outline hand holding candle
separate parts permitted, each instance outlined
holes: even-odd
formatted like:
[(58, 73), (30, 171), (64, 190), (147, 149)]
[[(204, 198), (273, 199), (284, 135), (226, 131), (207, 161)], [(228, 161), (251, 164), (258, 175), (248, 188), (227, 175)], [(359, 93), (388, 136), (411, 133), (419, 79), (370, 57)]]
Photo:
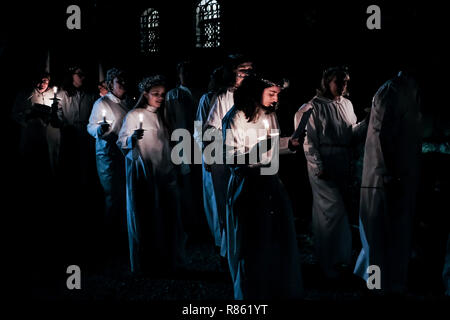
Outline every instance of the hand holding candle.
[(111, 124), (107, 122), (106, 117), (106, 110), (104, 109), (102, 109), (102, 121), (97, 122), (100, 124), (101, 129), (100, 134), (103, 135), (109, 130), (110, 125)]
[(53, 88), (54, 96), (53, 98), (50, 98), (50, 100), (53, 100), (53, 104), (56, 104), (57, 105), (59, 99), (57, 97), (57, 93), (58, 89), (55, 85)]
[(142, 139), (144, 134), (143, 123), (143, 114), (141, 113), (140, 112), (138, 116), (139, 118), (139, 126), (134, 132), (132, 136), (134, 139), (138, 140)]

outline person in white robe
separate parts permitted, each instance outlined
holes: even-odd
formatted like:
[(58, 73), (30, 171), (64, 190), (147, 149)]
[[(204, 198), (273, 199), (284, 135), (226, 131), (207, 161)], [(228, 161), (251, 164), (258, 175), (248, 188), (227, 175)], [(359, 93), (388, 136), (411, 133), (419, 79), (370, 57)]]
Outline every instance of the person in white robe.
[(352, 249), (352, 238), (348, 216), (350, 175), (351, 147), (354, 139), (360, 139), (364, 136), (367, 129), (366, 120), (358, 123), (351, 101), (344, 97), (349, 79), (348, 73), (344, 68), (334, 67), (326, 70), (323, 75), (321, 89), (313, 99), (300, 107), (295, 116), (295, 128), (299, 125), (303, 116), (308, 116), (306, 127), (306, 135), (304, 140), (303, 147), (307, 163), (307, 169), (313, 196), (312, 225), (316, 257), (321, 268), (326, 277), (333, 278), (337, 277), (350, 266)]
[(120, 242), (126, 243), (126, 236), (123, 240), (121, 235), (126, 235), (125, 180), (125, 164), (123, 154), (116, 144), (123, 120), (129, 109), (125, 97), (126, 92), (124, 72), (116, 68), (113, 68), (107, 71), (106, 83), (109, 90), (107, 94), (97, 100), (94, 105), (91, 113), (87, 127), (89, 134), (96, 139), (96, 155), (97, 173), (104, 192), (105, 200), (105, 213), (104, 222), (105, 224), (108, 246), (112, 243), (118, 243), (114, 247), (118, 245), (124, 245)]
[(59, 161), (60, 139), (60, 130), (56, 124), (51, 121), (51, 116), (50, 107), (52, 106), (55, 93), (49, 85), (51, 79), (49, 73), (43, 73), (36, 80), (35, 88), (18, 95), (12, 110), (12, 118), (21, 126), (20, 149), (21, 154), (25, 157), (31, 157), (41, 172), (50, 172), (50, 175), (56, 176)]
[[(202, 154), (202, 190), (203, 206), (207, 222), (215, 243), (216, 247), (220, 248), (222, 244), (221, 226), (220, 226), (216, 199), (215, 197), (214, 188), (211, 171), (206, 169), (207, 165), (203, 153)], [(202, 136), (202, 129), (203, 125), (206, 121), (212, 105), (215, 100), (217, 90), (219, 90), (222, 76), (222, 68), (219, 67), (214, 70), (211, 76), (208, 87), (209, 91), (201, 97), (199, 102), (195, 120), (200, 122), (200, 126), (194, 128), (194, 139), (199, 149), (203, 150), (204, 146)]]
[[(240, 85), (242, 81), (251, 71), (253, 67), (249, 59), (242, 55), (231, 55), (225, 64), (223, 74), (225, 87), (219, 91), (212, 105), (205, 124), (203, 125), (204, 131), (209, 130), (216, 131), (216, 136), (220, 136), (222, 129), (222, 119), (234, 104), (233, 93)], [(211, 164), (207, 169), (211, 171), (218, 216), (218, 220), (220, 224), (221, 242), (221, 255), (225, 257), (226, 251), (226, 237), (225, 233), (226, 205), (225, 206), (227, 187), (227, 183), (229, 179), (229, 172), (223, 164)]]
[(85, 199), (95, 191), (86, 189), (85, 186), (92, 188), (97, 183), (96, 179), (95, 150), (95, 141), (89, 134), (86, 129), (93, 106), (98, 97), (95, 91), (90, 89), (86, 82), (87, 80), (86, 75), (80, 67), (74, 66), (69, 69), (63, 84), (63, 89), (60, 94), (61, 101), (59, 103), (58, 116), (61, 123), (61, 172), (63, 181), (66, 183), (65, 189), (73, 189), (69, 192), (76, 197)]
[[(231, 171), (227, 195), (226, 212), (227, 255), (234, 291), (234, 298), (238, 300), (249, 299), (290, 299), (301, 298), (303, 294), (300, 254), (297, 243), (291, 203), (283, 184), (276, 173), (264, 174), (262, 168), (278, 160), (278, 149), (287, 149), (287, 143), (275, 143), (279, 138), (279, 127), (275, 111), (281, 89), (281, 83), (255, 77), (250, 75), (235, 92), (235, 104), (223, 119), (223, 135), (227, 170)], [(269, 140), (268, 132), (273, 134)], [(256, 151), (257, 156), (252, 158)]]
[[(194, 237), (197, 233), (201, 224), (202, 218), (199, 212), (200, 201), (198, 199), (200, 196), (199, 189), (201, 181), (199, 170), (193, 170), (196, 168), (192, 162), (195, 146), (192, 138), (194, 131), (194, 127), (195, 109), (198, 104), (198, 95), (193, 85), (193, 75), (192, 64), (188, 61), (184, 61), (177, 64), (177, 73), (179, 84), (177, 87), (167, 91), (164, 112), (169, 128), (169, 134), (178, 129), (183, 129), (189, 131), (189, 144), (191, 147), (191, 159), (186, 163), (184, 162), (176, 166), (178, 174), (178, 185), (180, 189), (180, 193), (182, 205), (182, 218), (184, 227), (190, 238)], [(183, 156), (184, 151), (180, 151), (180, 156)]]
[(126, 166), (126, 188), (128, 232), (131, 267), (131, 272), (172, 271), (182, 264), (184, 256), (185, 236), (182, 226), (180, 211), (180, 197), (177, 186), (176, 175), (171, 158), (171, 152), (167, 127), (163, 118), (163, 111), (161, 107), (164, 101), (166, 86), (164, 78), (160, 76), (154, 76), (143, 79), (139, 85), (141, 95), (136, 106), (125, 117), (117, 143), (125, 156)]
[(405, 292), (407, 283), (408, 265), (411, 253), (412, 231), (412, 225), (416, 207), (416, 199), (418, 191), (422, 131), (420, 109), (420, 99), (418, 85), (414, 78), (401, 71), (397, 76), (383, 84), (374, 96), (371, 111), (366, 141), (360, 199), (360, 233), (362, 244), (362, 249), (355, 266), (354, 273), (367, 281), (369, 274), (367, 269), (371, 264), (380, 267), (381, 285), (381, 291), (399, 293)]

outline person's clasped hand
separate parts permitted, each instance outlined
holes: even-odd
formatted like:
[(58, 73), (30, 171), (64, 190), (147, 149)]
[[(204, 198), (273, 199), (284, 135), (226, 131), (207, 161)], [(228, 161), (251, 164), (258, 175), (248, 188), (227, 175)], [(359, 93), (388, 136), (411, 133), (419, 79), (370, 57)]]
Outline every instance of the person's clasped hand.
[(110, 126), (110, 124), (108, 123), (104, 123), (100, 125), (98, 129), (100, 131), (98, 132), (100, 136), (102, 136), (109, 130)]
[(144, 134), (144, 130), (142, 129), (136, 129), (133, 134), (132, 137), (133, 139), (138, 140), (142, 139)]

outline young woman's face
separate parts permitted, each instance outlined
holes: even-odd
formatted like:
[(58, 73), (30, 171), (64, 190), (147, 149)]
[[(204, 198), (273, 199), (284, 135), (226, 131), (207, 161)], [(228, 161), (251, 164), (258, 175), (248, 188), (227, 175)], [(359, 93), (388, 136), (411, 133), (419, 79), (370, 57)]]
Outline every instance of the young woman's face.
[(44, 78), (41, 79), (41, 81), (39, 81), (37, 85), (37, 89), (41, 92), (43, 92), (47, 90), (49, 83), (49, 79), (44, 77)]
[(265, 107), (269, 107), (277, 103), (278, 101), (278, 96), (281, 91), (281, 88), (277, 86), (272, 86), (274, 87), (269, 87), (265, 89), (264, 89), (262, 97), (261, 104)]
[(147, 99), (148, 105), (154, 107), (158, 108), (161, 107), (165, 97), (166, 90), (164, 86), (155, 86), (150, 89), (149, 92), (144, 93), (144, 95)]
[(334, 98), (341, 96), (346, 91), (348, 80), (349, 82), (349, 78), (347, 77), (344, 79), (337, 79), (337, 77), (335, 75), (331, 81), (330, 80), (329, 87), (330, 91)]

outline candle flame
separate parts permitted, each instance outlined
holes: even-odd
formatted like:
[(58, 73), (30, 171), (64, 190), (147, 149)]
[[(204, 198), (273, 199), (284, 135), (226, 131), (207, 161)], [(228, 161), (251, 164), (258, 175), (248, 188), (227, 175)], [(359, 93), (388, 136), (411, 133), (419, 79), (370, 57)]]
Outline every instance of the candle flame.
[(139, 115), (139, 121), (142, 122), (143, 122), (143, 115), (141, 112)]
[(263, 122), (265, 129), (268, 129), (269, 128), (269, 124), (267, 120), (265, 119), (264, 118)]
[(102, 116), (105, 117), (106, 115), (106, 111), (104, 108), (102, 111)]
[(57, 86), (54, 86), (53, 89), (54, 93), (56, 94), (58, 89)]

